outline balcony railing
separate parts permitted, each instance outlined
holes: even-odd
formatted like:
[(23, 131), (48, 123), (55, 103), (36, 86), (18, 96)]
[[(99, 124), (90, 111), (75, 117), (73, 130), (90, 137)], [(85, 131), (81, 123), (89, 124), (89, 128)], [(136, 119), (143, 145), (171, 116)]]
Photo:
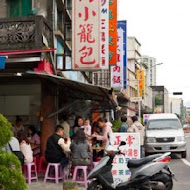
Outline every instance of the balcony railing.
[(106, 70), (105, 71), (101, 71), (93, 72), (92, 79), (92, 83), (95, 85), (97, 85), (105, 87), (109, 87), (111, 86), (110, 75), (110, 71)]
[(47, 23), (43, 16), (31, 16), (27, 17), (7, 18), (0, 19), (0, 51), (24, 50), (31, 49), (44, 49), (44, 44), (49, 47), (53, 47), (53, 34), (52, 30)]

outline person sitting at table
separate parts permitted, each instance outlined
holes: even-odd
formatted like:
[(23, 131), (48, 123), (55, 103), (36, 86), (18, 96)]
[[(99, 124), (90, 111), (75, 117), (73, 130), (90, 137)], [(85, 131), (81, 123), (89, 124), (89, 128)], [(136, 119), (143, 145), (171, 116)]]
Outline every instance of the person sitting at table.
[(66, 153), (71, 150), (69, 149), (71, 142), (70, 144), (70, 139), (66, 139), (68, 140), (66, 142), (63, 137), (64, 130), (62, 126), (61, 125), (57, 125), (55, 129), (55, 130), (54, 134), (53, 134), (48, 138), (46, 147), (45, 156), (47, 162), (54, 163), (60, 163), (63, 167), (67, 166), (68, 162), (68, 158), (66, 157)]
[(79, 165), (84, 165), (82, 166), (90, 165), (90, 146), (88, 142), (85, 134), (84, 129), (80, 128), (76, 131), (76, 134), (73, 140), (72, 141), (70, 148), (71, 150), (72, 165), (74, 166)]
[(17, 135), (18, 140), (20, 145), (20, 149), (23, 154), (25, 158), (24, 162), (27, 163), (29, 163), (33, 161), (33, 152), (29, 143), (29, 140), (28, 140), (26, 135), (24, 131), (22, 131), (22, 130), (18, 132)]
[(103, 146), (106, 146), (107, 143), (109, 143), (108, 135), (113, 132), (112, 131), (112, 130), (110, 122), (109, 121), (108, 123), (106, 118), (99, 118), (97, 122), (98, 122), (98, 126), (102, 129), (102, 135), (99, 135), (95, 132), (92, 136), (97, 138), (97, 140), (101, 140), (103, 144)]
[(75, 119), (75, 122), (73, 128), (74, 135), (75, 137), (76, 132), (80, 127), (81, 129), (84, 124), (84, 121), (82, 117), (81, 116), (77, 116)]
[(69, 136), (70, 127), (68, 123), (67, 122), (67, 116), (66, 115), (62, 115), (60, 121), (60, 125), (62, 125), (64, 129), (64, 130), (63, 138), (65, 139), (69, 138), (70, 134)]
[(39, 147), (38, 147), (33, 150), (33, 154), (34, 156), (39, 154), (40, 152), (40, 137), (37, 133), (36, 128), (33, 126), (29, 126), (28, 128), (28, 132), (29, 138), (28, 138), (30, 143), (32, 144), (30, 145), (39, 145)]
[(11, 140), (1, 149), (10, 153), (12, 153), (12, 151), (20, 151), (20, 147), (18, 139), (15, 137), (11, 137)]

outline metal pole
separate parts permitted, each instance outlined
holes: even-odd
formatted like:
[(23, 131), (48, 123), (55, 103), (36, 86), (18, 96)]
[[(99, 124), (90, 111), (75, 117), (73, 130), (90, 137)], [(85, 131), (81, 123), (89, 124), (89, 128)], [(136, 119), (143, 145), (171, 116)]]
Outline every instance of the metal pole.
[(153, 112), (154, 114), (155, 112), (156, 101), (155, 103), (156, 99), (155, 91), (152, 92), (154, 92), (153, 95), (154, 93), (153, 101), (154, 105)]

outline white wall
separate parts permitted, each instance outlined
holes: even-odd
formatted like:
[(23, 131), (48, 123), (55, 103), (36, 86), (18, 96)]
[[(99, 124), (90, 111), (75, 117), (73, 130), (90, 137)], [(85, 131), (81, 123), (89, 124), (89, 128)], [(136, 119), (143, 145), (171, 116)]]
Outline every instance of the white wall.
[(1, 113), (6, 116), (11, 123), (15, 123), (15, 117), (16, 115), (20, 115), (22, 117), (24, 125), (25, 124), (36, 124), (38, 120), (37, 115), (36, 117), (37, 112), (40, 112), (41, 108), (41, 88), (40, 84), (36, 84), (24, 85), (18, 84), (20, 85), (0, 85), (0, 113)]
[(181, 115), (181, 111), (182, 99), (180, 98), (171, 98), (170, 96), (169, 101), (169, 109), (170, 113), (174, 113), (175, 114), (176, 113), (180, 115)]

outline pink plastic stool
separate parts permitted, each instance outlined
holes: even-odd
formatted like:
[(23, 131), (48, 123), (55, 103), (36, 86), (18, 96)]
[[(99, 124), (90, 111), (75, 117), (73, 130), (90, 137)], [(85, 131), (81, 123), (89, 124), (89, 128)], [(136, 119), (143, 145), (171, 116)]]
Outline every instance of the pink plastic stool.
[[(81, 183), (85, 185), (86, 189), (88, 185), (87, 175), (87, 171), (88, 167), (86, 166), (74, 166), (74, 171), (72, 180), (78, 182), (76, 183)], [(77, 173), (80, 169), (81, 171), (82, 169), (84, 176), (83, 180), (78, 180), (77, 178), (77, 176), (78, 178)]]
[[(25, 175), (26, 180), (27, 178), (28, 184), (31, 184), (31, 180), (35, 179), (36, 180), (38, 181), (38, 178), (36, 164), (33, 162), (29, 163), (25, 163), (23, 166)], [(34, 174), (33, 176), (31, 175)]]
[(41, 156), (38, 163), (38, 174), (41, 174), (39, 173), (44, 172), (45, 173), (46, 172), (47, 164), (46, 159), (45, 161), (45, 156)]
[[(60, 178), (61, 180), (65, 180), (65, 173), (63, 168), (62, 170), (62, 165), (61, 167), (60, 163), (48, 163), (48, 164), (45, 174), (44, 182), (45, 184), (46, 180), (55, 180), (56, 183), (59, 183)], [(50, 168), (54, 168), (55, 170), (55, 176), (49, 176), (49, 174)]]
[(93, 162), (93, 167), (97, 167), (95, 166), (100, 162)]

